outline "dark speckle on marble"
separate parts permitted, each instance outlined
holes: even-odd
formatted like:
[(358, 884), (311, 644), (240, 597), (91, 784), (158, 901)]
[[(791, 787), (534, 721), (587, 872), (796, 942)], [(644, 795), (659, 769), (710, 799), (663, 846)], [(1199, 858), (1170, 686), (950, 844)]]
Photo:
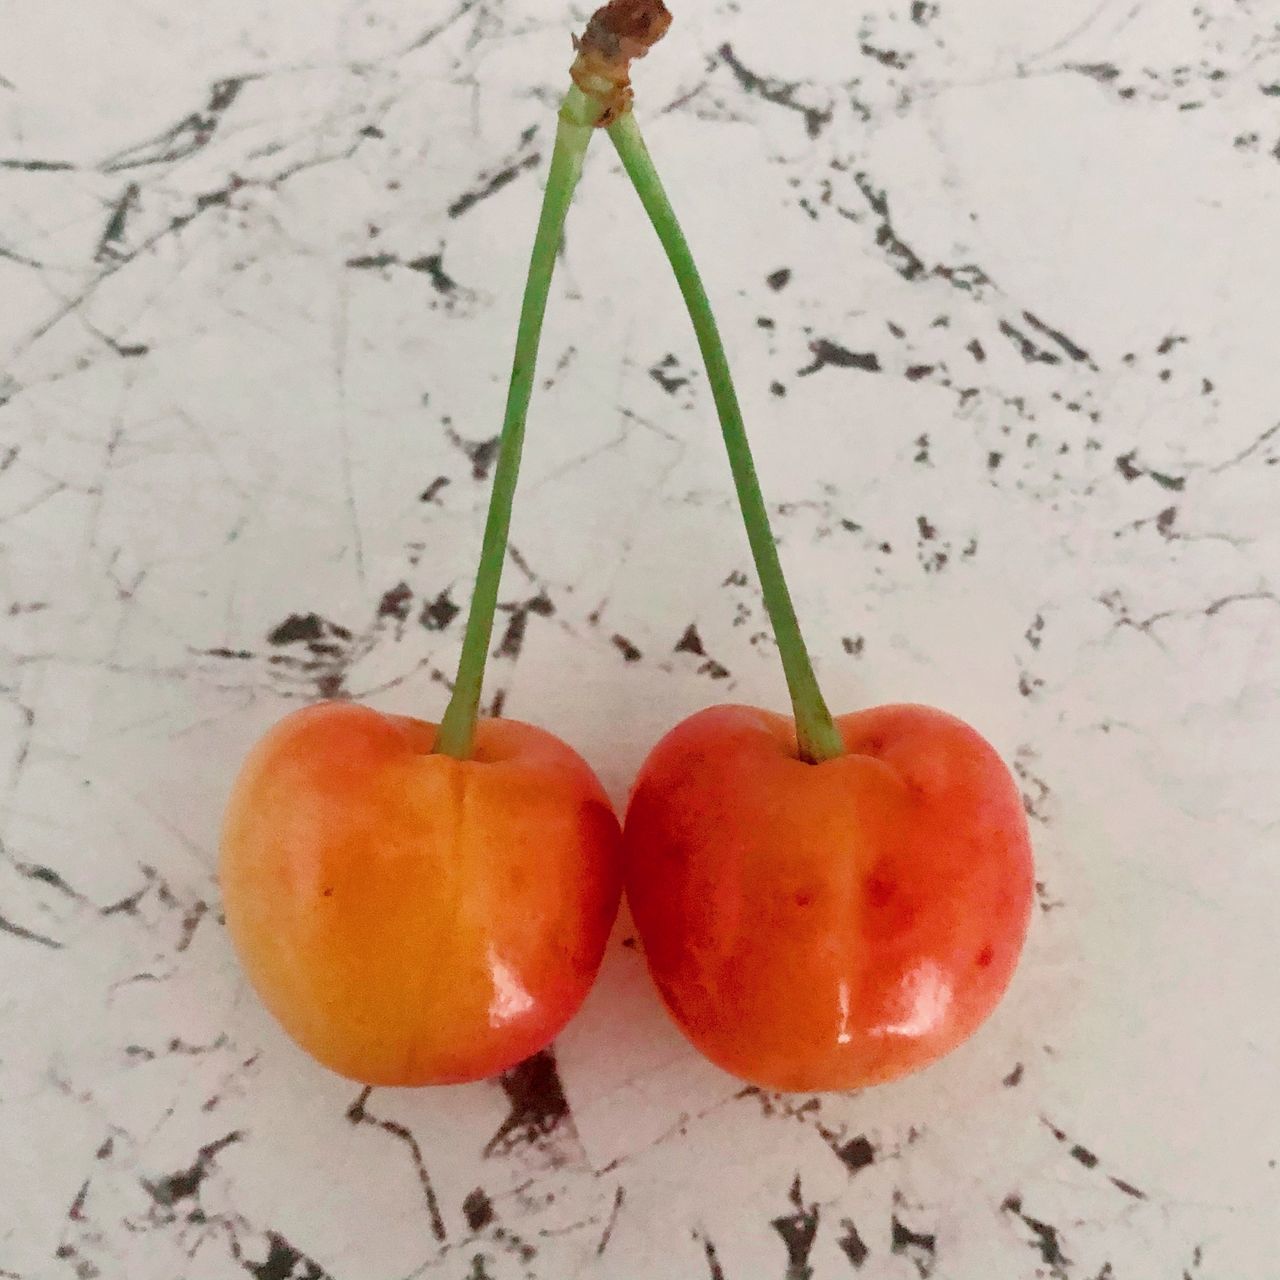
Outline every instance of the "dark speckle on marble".
[(916, 1230), (904, 1223), (895, 1212), (891, 1220), (891, 1252), (906, 1258), (912, 1263), (920, 1278), (924, 1280), (933, 1275), (937, 1262), (937, 1240), (935, 1234)]
[(572, 1123), (569, 1107), (552, 1050), (543, 1050), (503, 1075), (499, 1082), (509, 1104), (508, 1115), (485, 1147), (486, 1156), (509, 1155), (524, 1146), (540, 1145), (556, 1156), (561, 1132)]
[(267, 1235), (267, 1255), (258, 1263), (247, 1257), (241, 1257), (241, 1267), (255, 1280), (334, 1280), (318, 1263), (308, 1258), (298, 1249), (282, 1236), (272, 1232)]
[(843, 369), (855, 369), (865, 372), (878, 373), (881, 369), (879, 358), (874, 352), (855, 352), (829, 339), (818, 339), (810, 343), (813, 362), (797, 371), (798, 376), (808, 376), (828, 367)]
[(816, 1203), (805, 1203), (799, 1174), (792, 1183), (789, 1196), (794, 1212), (772, 1219), (771, 1227), (781, 1237), (787, 1253), (786, 1280), (811, 1280), (813, 1273), (808, 1264), (821, 1218)]
[(242, 1140), (244, 1135), (237, 1130), (201, 1148), (194, 1162), (187, 1168), (154, 1180), (144, 1180), (145, 1187), (156, 1204), (168, 1208), (185, 1199), (195, 1196), (212, 1168), (219, 1153), (229, 1146)]

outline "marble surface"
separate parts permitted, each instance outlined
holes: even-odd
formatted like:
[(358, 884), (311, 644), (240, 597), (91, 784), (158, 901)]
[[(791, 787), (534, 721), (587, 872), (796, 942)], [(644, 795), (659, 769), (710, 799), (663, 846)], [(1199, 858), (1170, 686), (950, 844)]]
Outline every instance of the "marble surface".
[[(500, 1082), (434, 1092), (359, 1091), (292, 1049), (244, 986), (220, 922), (214, 867), (219, 810), (243, 752), (280, 714), (310, 698), (345, 695), (429, 717), (442, 709), (478, 543), (525, 259), (579, 9), (531, 0), (238, 0), (189, 8), (156, 0), (6, 0), (0, 60), (0, 1270), (3, 1280), (410, 1280), (659, 1280), (1270, 1280), (1278, 1274), (1280, 773), (1280, 20), (1267, 0), (876, 0), (679, 4), (671, 37), (638, 71), (639, 110), (720, 308), (784, 554), (827, 692), (838, 709), (905, 698), (938, 703), (980, 726), (1018, 771), (1033, 827), (1041, 887), (1024, 963), (1006, 1002), (976, 1040), (921, 1077), (859, 1096), (781, 1097), (743, 1088), (696, 1057), (664, 1019), (624, 917), (591, 1000), (553, 1049)], [(619, 803), (649, 745), (692, 709), (726, 699), (783, 707), (784, 695), (690, 331), (650, 233), (605, 141), (591, 153), (552, 300), (488, 695), (509, 714), (553, 727), (588, 756)]]

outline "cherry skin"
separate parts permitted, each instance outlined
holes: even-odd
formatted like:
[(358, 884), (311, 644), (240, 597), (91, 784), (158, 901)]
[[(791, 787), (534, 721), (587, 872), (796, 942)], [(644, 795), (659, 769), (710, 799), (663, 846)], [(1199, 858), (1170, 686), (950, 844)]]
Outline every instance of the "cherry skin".
[(939, 711), (919, 706), (884, 706), (837, 718), (848, 754), (816, 765), (798, 759), (794, 727), (788, 718), (746, 706), (721, 706), (702, 711), (678, 725), (652, 750), (635, 784), (624, 826), (624, 879), (650, 970), (673, 1018), (690, 1041), (714, 1063), (750, 1083), (786, 1091), (840, 1090), (880, 1083), (922, 1068), (958, 1046), (988, 1017), (1011, 980), (1029, 922), (1034, 884), (1027, 825), (1018, 789), (996, 753), (971, 727)]
[(546, 1046), (578, 1009), (597, 972), (620, 897), (619, 827), (598, 779), (572, 749), (542, 730), (510, 720), (480, 720), (471, 759), (431, 754), (437, 727), (352, 704), (326, 703), (295, 712), (270, 731), (249, 757), (234, 788), (225, 823), (220, 872), (228, 927), (244, 969), (268, 1009), (300, 1046), (333, 1071), (366, 1084), (400, 1086), (464, 1082), (495, 1075)]

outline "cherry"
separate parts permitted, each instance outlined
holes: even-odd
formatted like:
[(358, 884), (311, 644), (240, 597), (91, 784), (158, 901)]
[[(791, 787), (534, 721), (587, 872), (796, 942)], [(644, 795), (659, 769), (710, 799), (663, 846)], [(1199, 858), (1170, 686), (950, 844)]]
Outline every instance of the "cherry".
[(493, 719), (478, 723), (473, 753), (464, 761), (433, 751), (437, 726), (352, 704), (328, 703), (300, 710), (279, 723), (249, 756), (231, 797), (224, 833), (221, 879), (229, 931), (255, 989), (286, 1031), (317, 1060), (342, 1075), (374, 1085), (421, 1085), (476, 1080), (502, 1071), (547, 1045), (577, 1010), (594, 980), (619, 900), (618, 823), (601, 786), (584, 761), (550, 733), (518, 722)]
[(610, 137), (668, 256), (704, 358), (747, 535), (791, 695), (794, 720), (746, 707), (717, 707), (682, 722), (658, 744), (640, 771), (624, 824), (624, 881), (652, 974), (680, 1029), (714, 1062), (754, 1083), (790, 1090), (840, 1089), (877, 1083), (929, 1064), (969, 1036), (995, 1007), (1014, 970), (1030, 915), (1034, 878), (1026, 824), (1017, 787), (996, 753), (974, 730), (942, 712), (922, 707), (881, 707), (833, 719), (819, 688), (784, 576), (722, 341), (697, 266), (630, 109), (609, 124)]
[(698, 713), (673, 729), (651, 752), (635, 785), (624, 828), (625, 888), (655, 982), (680, 1029), (714, 1063), (752, 1083), (782, 1090), (846, 1089), (879, 1083), (929, 1064), (967, 1038), (992, 1011), (1013, 974), (1030, 916), (1034, 876), (1022, 799), (995, 751), (965, 723), (925, 706), (885, 706), (838, 718), (846, 752), (816, 765), (800, 760), (791, 721), (751, 707), (721, 706)]
[(327, 1067), (370, 1085), (417, 1085), (469, 1081), (496, 1074), (546, 1046), (578, 1008), (594, 979), (620, 896), (619, 825), (594, 774), (566, 745), (544, 731), (509, 720), (478, 720), (481, 691), (506, 550), (543, 319), (563, 226), (593, 129), (629, 101), (627, 67), (666, 31), (658, 0), (616, 0), (592, 20), (574, 65), (574, 83), (562, 107), (543, 205), (532, 249), (482, 550), (453, 692), (439, 726), (344, 704), (320, 705), (285, 718), (248, 757), (230, 800), (222, 844), (221, 875), (228, 928), (246, 973), (269, 1009), (299, 1044)]

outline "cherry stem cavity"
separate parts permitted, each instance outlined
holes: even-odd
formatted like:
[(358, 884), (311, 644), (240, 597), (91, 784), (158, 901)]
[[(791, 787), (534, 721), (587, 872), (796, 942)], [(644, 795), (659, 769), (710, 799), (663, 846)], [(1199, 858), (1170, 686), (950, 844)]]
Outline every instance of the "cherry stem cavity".
[(802, 634), (774, 540), (728, 362), (715, 318), (693, 256), (631, 110), (626, 110), (608, 126), (609, 135), (667, 255), (688, 310), (707, 371), (743, 519), (793, 705), (799, 753), (803, 760), (816, 764), (843, 755), (845, 747), (820, 690)]

